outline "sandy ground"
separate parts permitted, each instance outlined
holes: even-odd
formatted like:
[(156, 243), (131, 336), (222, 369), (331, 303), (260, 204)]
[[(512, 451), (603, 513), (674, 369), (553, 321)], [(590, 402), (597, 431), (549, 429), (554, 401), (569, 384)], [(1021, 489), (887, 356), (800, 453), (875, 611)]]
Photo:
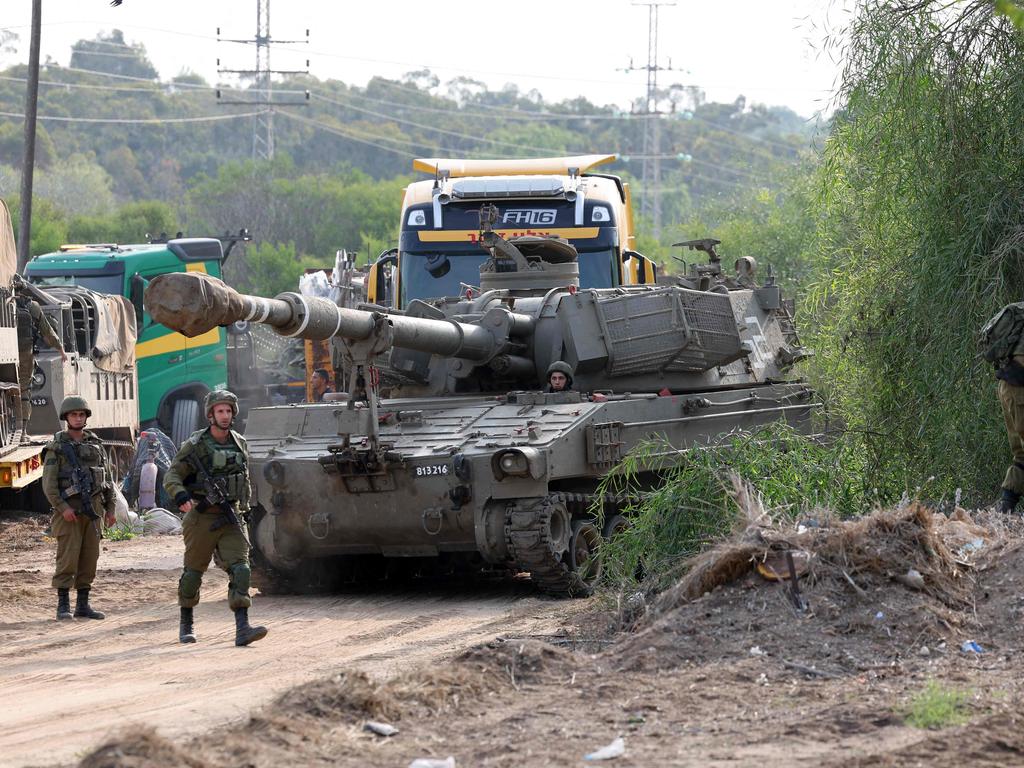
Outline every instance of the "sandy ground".
[[(518, 583), (313, 597), (262, 597), (256, 615), (273, 633), (250, 649), (233, 648), (220, 576), (198, 614), (202, 643), (189, 649), (176, 645), (172, 594), (179, 541), (162, 539), (108, 545), (96, 603), (113, 614), (104, 623), (55, 625), (46, 573), (37, 569), (49, 550), (28, 527), (0, 530), (0, 617), (0, 691), (10, 705), (0, 735), (0, 762), (13, 765), (79, 762), (80, 768), (277, 768), (287, 766), (408, 766), (415, 757), (453, 758), (458, 768), (587, 765), (582, 756), (621, 737), (626, 748), (611, 766), (882, 766), (1024, 766), (1024, 640), (1024, 523), (964, 514), (949, 518), (917, 505), (797, 534), (777, 529), (750, 528), (698, 558), (677, 585), (643, 602), (546, 601)], [(767, 581), (752, 569), (751, 554), (781, 547), (812, 553), (810, 569), (801, 582), (806, 608), (798, 608), (782, 583)], [(400, 730), (388, 739), (365, 731), (367, 721), (387, 721)], [(930, 728), (913, 721), (924, 710), (936, 716)], [(967, 640), (977, 641), (982, 653), (960, 651)], [(900, 580), (913, 567), (924, 584)]]
[(572, 604), (538, 598), (527, 586), (508, 582), (467, 589), (437, 587), (397, 591), (381, 589), (320, 597), (258, 596), (250, 617), (271, 629), (267, 638), (245, 649), (233, 647), (233, 617), (226, 603), (226, 577), (212, 570), (204, 581), (202, 604), (195, 610), (199, 644), (184, 647), (178, 643), (175, 591), (182, 549), (180, 537), (152, 537), (104, 543), (92, 603), (107, 614), (105, 621), (54, 621), (54, 593), (49, 584), (54, 548), (34, 521), (23, 521), (0, 530), (0, 700), (8, 702), (0, 735), (0, 766), (72, 763), (111, 731), (139, 724), (155, 726), (165, 737), (184, 738), (241, 719), (285, 690), (344, 668), (386, 676), (406, 666), (430, 661), (502, 633), (541, 634), (553, 631)]

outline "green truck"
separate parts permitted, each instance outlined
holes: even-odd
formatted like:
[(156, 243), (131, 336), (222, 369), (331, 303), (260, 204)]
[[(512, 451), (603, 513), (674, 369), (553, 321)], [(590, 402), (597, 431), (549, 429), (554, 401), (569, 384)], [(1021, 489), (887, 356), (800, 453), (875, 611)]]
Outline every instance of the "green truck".
[(176, 444), (202, 424), (200, 404), (209, 390), (231, 386), (250, 406), (267, 402), (268, 383), (257, 371), (253, 338), (246, 327), (217, 328), (192, 339), (154, 322), (143, 306), (143, 292), (150, 279), (169, 272), (202, 272), (220, 278), (224, 262), (234, 244), (249, 237), (244, 233), (224, 238), (178, 238), (133, 245), (99, 244), (61, 246), (59, 251), (38, 256), (27, 265), (26, 276), (37, 285), (80, 285), (102, 293), (125, 295), (131, 301), (137, 315), (138, 337), (136, 349), (139, 385), (139, 419), (143, 429), (156, 426), (170, 435)]

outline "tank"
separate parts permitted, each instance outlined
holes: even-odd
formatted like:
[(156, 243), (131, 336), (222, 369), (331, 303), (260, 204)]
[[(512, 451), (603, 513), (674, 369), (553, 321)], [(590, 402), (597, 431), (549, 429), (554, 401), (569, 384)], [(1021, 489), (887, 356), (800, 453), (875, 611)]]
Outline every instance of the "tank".
[[(242, 295), (200, 272), (163, 275), (150, 282), (145, 301), (155, 319), (189, 336), (240, 320), (271, 324), (281, 335), (335, 340), (351, 371), (350, 393), (330, 402), (253, 409), (246, 425), (254, 490), (253, 547), (275, 575), (299, 587), (308, 574), (368, 561), (362, 555), (528, 572), (541, 591), (564, 596), (589, 594), (600, 573), (599, 545), (603, 537), (622, 526), (622, 499), (596, 497), (601, 478), (641, 441), (656, 439), (681, 450), (710, 443), (725, 433), (782, 419), (806, 431), (819, 402), (810, 388), (788, 372), (804, 354), (792, 321), (792, 308), (772, 279), (755, 286), (752, 260), (737, 264), (737, 275), (725, 275), (716, 256), (677, 284), (580, 290), (574, 249), (564, 241), (548, 238), (503, 239), (492, 232), (484, 209), (479, 240), (491, 255), (481, 268), (479, 284), (459, 298), (412, 303), (404, 313), (338, 307), (327, 300), (287, 292), (272, 299)], [(574, 372), (573, 391), (551, 392), (543, 381), (550, 363), (564, 360)], [(380, 398), (381, 382), (390, 377), (390, 397)]]

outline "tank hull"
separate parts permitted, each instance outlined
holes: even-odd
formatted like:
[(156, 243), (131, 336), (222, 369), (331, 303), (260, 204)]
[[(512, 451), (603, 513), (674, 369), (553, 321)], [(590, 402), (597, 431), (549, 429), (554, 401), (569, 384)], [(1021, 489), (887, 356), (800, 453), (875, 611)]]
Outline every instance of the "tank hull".
[[(387, 448), (385, 462), (367, 467), (337, 456), (358, 447), (365, 436), (339, 433), (339, 423), (350, 423), (354, 412), (341, 403), (253, 409), (245, 432), (251, 453), (254, 500), (261, 514), (253, 544), (274, 567), (289, 572), (301, 559), (373, 553), (387, 557), (434, 557), (447, 552), (477, 553), (486, 563), (516, 565), (508, 534), (509, 516), (559, 495), (586, 502), (608, 470), (633, 447), (645, 440), (661, 440), (679, 450), (708, 444), (727, 431), (750, 428), (781, 419), (807, 432), (816, 403), (808, 387), (795, 383), (669, 396), (627, 395), (593, 403), (575, 393), (516, 393), (498, 398), (473, 397), (385, 400), (379, 405), (380, 440)], [(590, 512), (585, 502), (569, 514), (570, 522)]]

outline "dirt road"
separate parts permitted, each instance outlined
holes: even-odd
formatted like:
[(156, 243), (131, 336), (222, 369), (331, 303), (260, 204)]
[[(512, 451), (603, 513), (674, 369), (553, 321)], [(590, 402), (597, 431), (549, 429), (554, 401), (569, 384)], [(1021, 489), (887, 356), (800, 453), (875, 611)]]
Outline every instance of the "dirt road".
[(0, 544), (0, 698), (5, 704), (4, 728), (0, 729), (0, 766), (71, 763), (110, 732), (131, 723), (154, 725), (169, 738), (193, 735), (246, 716), (284, 690), (344, 668), (384, 675), (505, 633), (523, 635), (552, 632), (564, 615), (581, 604), (540, 599), (527, 587), (510, 583), (482, 585), (471, 590), (439, 587), (358, 593), (317, 597), (273, 596), (257, 598), (251, 619), (270, 627), (267, 639), (242, 650), (233, 646), (233, 617), (226, 604), (226, 577), (212, 570), (203, 584), (203, 601), (196, 611), (197, 645), (178, 645), (175, 588), (180, 566), (181, 542), (178, 537), (151, 537), (122, 542), (105, 542), (94, 592), (94, 607), (108, 612), (105, 621), (54, 621), (54, 593), (49, 584), (53, 544), (42, 540), (37, 524), (24, 521), (4, 527)]

